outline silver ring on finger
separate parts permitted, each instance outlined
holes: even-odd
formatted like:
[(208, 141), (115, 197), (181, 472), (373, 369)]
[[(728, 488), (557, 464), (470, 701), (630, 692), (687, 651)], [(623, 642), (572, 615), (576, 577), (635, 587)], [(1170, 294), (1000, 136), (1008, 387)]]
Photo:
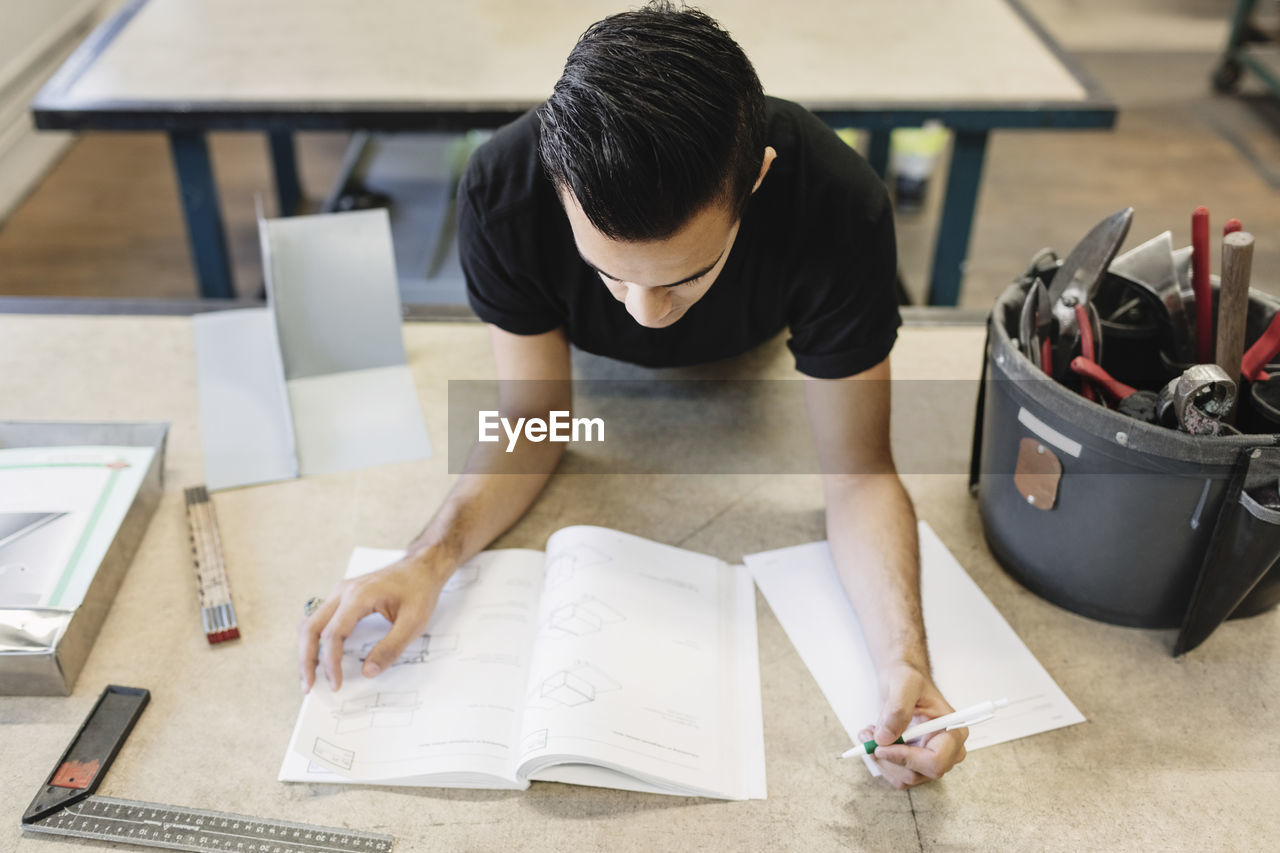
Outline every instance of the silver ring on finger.
[(312, 596), (306, 600), (303, 606), (304, 618), (309, 618), (322, 604), (324, 600), (321, 596)]

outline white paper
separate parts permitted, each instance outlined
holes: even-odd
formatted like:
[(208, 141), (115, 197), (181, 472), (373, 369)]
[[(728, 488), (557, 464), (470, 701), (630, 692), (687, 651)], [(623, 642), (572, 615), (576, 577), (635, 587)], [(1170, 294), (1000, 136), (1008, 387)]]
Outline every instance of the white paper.
[[(970, 728), (966, 749), (972, 750), (1085, 721), (1080, 713), (925, 522), (919, 524), (923, 616), (935, 683), (953, 707), (960, 708), (1006, 696), (1011, 703), (991, 720)], [(877, 721), (881, 708), (874, 666), (855, 612), (839, 580), (826, 541), (750, 555), (744, 560), (781, 624), (854, 743), (859, 731)]]
[(144, 447), (79, 446), (75, 447), (27, 447), (0, 449), (0, 594), (0, 608), (44, 608), (72, 610), (78, 607), (130, 506), (151, 462), (154, 450)]

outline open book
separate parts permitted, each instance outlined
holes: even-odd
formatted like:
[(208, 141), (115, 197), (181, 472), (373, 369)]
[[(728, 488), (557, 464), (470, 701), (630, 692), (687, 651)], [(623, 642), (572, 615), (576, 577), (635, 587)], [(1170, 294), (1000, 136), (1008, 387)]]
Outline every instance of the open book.
[[(323, 781), (425, 786), (524, 789), (535, 779), (660, 793), (733, 799), (765, 797), (763, 733), (753, 584), (743, 567), (603, 528), (579, 526), (558, 530), (548, 541), (546, 553), (519, 549), (485, 551), (458, 569), (443, 590), (426, 633), (412, 641), (394, 665), (372, 680), (361, 676), (361, 663), (389, 626), (379, 615), (364, 618), (344, 645), (343, 688), (335, 694), (321, 677), (304, 702), (280, 776), (281, 781)], [(401, 556), (399, 551), (356, 549), (347, 570), (348, 577), (378, 569)]]

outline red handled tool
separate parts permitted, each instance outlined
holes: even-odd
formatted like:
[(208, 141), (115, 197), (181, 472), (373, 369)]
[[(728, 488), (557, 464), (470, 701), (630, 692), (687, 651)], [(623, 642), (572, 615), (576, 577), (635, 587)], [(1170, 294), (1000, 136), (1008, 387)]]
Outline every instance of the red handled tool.
[(1238, 219), (1232, 218), (1225, 223), (1223, 229), (1223, 236), (1243, 230), (1242, 222)]
[(1157, 396), (1154, 392), (1139, 390), (1115, 379), (1100, 365), (1082, 356), (1076, 356), (1070, 363), (1070, 369), (1084, 380), (1095, 382), (1118, 403), (1118, 411), (1123, 414), (1148, 423), (1155, 423)]
[(1209, 211), (1201, 205), (1193, 211), (1191, 233), (1192, 238), (1193, 290), (1195, 297), (1197, 362), (1210, 363), (1213, 357), (1213, 320), (1210, 278)]
[[(1091, 318), (1098, 317), (1092, 303), (1109, 267), (1128, 232), (1134, 212), (1132, 206), (1114, 213), (1095, 225), (1090, 231), (1071, 251), (1054, 274), (1048, 293), (1054, 317), (1057, 322), (1054, 351), (1055, 356), (1054, 375), (1061, 383), (1069, 373), (1069, 363), (1081, 335), (1077, 320), (1076, 306), (1087, 306)], [(1100, 338), (1101, 323), (1094, 330), (1095, 361), (1100, 358), (1102, 342)]]
[[(1092, 326), (1087, 309), (1084, 304), (1075, 304), (1074, 309), (1077, 326), (1079, 330), (1081, 347), (1081, 358), (1088, 362), (1096, 364), (1095, 351)], [(1081, 395), (1091, 401), (1097, 401), (1092, 387), (1087, 380), (1081, 383)], [(1072, 365), (1074, 370), (1074, 359)]]
[(1242, 359), (1241, 373), (1243, 377), (1252, 382), (1265, 381), (1271, 377), (1262, 369), (1280, 352), (1280, 310), (1273, 317), (1268, 327), (1263, 334), (1245, 353)]
[(1108, 373), (1102, 366), (1083, 356), (1076, 356), (1070, 363), (1071, 370), (1081, 377), (1097, 383), (1116, 401), (1120, 401), (1138, 392), (1135, 388), (1117, 380)]

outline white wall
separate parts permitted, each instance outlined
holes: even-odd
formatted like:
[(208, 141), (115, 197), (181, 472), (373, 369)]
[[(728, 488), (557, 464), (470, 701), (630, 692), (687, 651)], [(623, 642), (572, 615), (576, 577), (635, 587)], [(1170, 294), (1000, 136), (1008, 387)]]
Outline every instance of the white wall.
[(35, 132), (29, 110), (31, 100), (44, 82), (91, 29), (105, 9), (119, 4), (114, 0), (0, 0), (0, 223), (9, 215), (56, 161), (71, 140), (71, 134)]

